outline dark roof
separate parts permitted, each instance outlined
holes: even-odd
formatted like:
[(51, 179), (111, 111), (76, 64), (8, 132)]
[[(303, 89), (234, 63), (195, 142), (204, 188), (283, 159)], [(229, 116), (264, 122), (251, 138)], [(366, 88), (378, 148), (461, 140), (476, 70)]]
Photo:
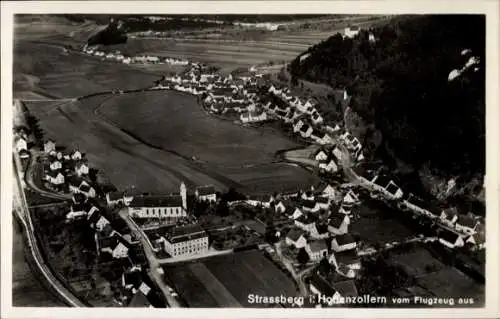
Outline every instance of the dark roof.
[(190, 225), (178, 227), (174, 227), (171, 232), (167, 234), (167, 238), (169, 242), (174, 243), (200, 238), (206, 237), (208, 236), (206, 232), (203, 228), (197, 224), (193, 224), (195, 225)]
[(312, 209), (313, 208), (316, 206), (316, 202), (313, 200), (303, 200), (302, 202), (302, 206), (308, 208)]
[(227, 87), (223, 87), (221, 88), (215, 88), (210, 92), (214, 95), (221, 96), (232, 96), (233, 92), (233, 88)]
[(214, 187), (210, 185), (208, 186), (204, 186), (198, 187), (195, 189), (199, 192), (197, 193), (202, 196), (205, 195), (215, 194), (216, 192)]
[(128, 307), (132, 307), (143, 308), (148, 307), (151, 305), (147, 298), (141, 291), (137, 291), (133, 296), (129, 304), (128, 303)]
[(88, 205), (84, 203), (80, 203), (76, 204), (73, 204), (71, 205), (72, 209), (72, 211), (76, 212), (83, 211), (87, 212), (88, 210), (89, 205)]
[(317, 252), (325, 250), (329, 249), (328, 248), (324, 240), (314, 240), (316, 241), (311, 241), (309, 244), (310, 250), (313, 252)]
[(56, 178), (58, 174), (59, 176), (60, 172), (59, 170), (54, 170), (56, 171), (52, 171), (48, 172), (48, 175), (54, 178)]
[(320, 223), (316, 222), (316, 229), (318, 232), (318, 234), (323, 234), (328, 233), (328, 225), (324, 224), (325, 223)]
[(292, 228), (288, 233), (286, 237), (294, 241), (297, 241), (300, 237), (304, 235), (304, 231), (300, 229), (296, 228)]
[(285, 110), (278, 109), (277, 111), (276, 109), (276, 114), (279, 116), (284, 117), (288, 114), (287, 113)]
[(458, 215), (458, 211), (456, 207), (448, 207), (450, 208), (446, 208), (443, 212), (445, 214), (446, 218), (449, 218)]
[(438, 237), (443, 239), (448, 242), (453, 243), (455, 243), (460, 236), (459, 234), (446, 229), (442, 229)]
[(101, 218), (102, 215), (98, 212), (100, 211), (97, 211), (95, 212), (90, 216), (89, 221), (90, 224), (94, 224), (98, 222), (97, 221)]
[(376, 184), (384, 188), (387, 186), (390, 181), (390, 179), (383, 175), (377, 175), (375, 180), (375, 184)]
[(316, 222), (316, 221), (318, 218), (313, 214), (304, 214), (295, 220), (304, 224), (310, 224)]
[(342, 224), (345, 218), (346, 217), (339, 214), (335, 214), (330, 218), (329, 225), (330, 225), (336, 228), (339, 228)]
[(133, 285), (134, 288), (138, 288), (142, 282), (142, 275), (140, 270), (134, 270), (132, 271), (128, 271), (123, 274), (124, 277), (125, 285), (129, 285), (129, 284)]
[(394, 182), (387, 185), (387, 191), (391, 193), (391, 194), (395, 194), (399, 189), (399, 188)]
[(473, 228), (478, 222), (476, 219), (466, 215), (460, 215), (458, 218), (456, 223), (460, 225), (465, 226), (471, 228)]
[(182, 207), (182, 197), (179, 195), (166, 195), (162, 196), (158, 195), (142, 195), (138, 196), (135, 196), (131, 202), (129, 206), (134, 207)]
[(353, 280), (346, 280), (348, 281), (337, 282), (333, 283), (333, 287), (341, 296), (346, 297), (354, 297), (358, 296), (358, 292)]
[(122, 199), (124, 197), (124, 193), (122, 192), (111, 192), (107, 194), (109, 198), (109, 200), (113, 201), (116, 200)]
[(90, 190), (90, 186), (85, 184), (81, 185), (80, 185), (79, 189), (84, 192), (88, 192)]
[(350, 249), (352, 250), (348, 250), (334, 253), (335, 255), (335, 259), (336, 259), (338, 263), (346, 264), (347, 265), (359, 262), (360, 258), (357, 253), (356, 249)]
[(335, 293), (335, 289), (322, 277), (316, 273), (309, 278), (309, 283), (312, 285), (323, 294), (326, 296), (333, 296)]
[(82, 203), (86, 201), (87, 199), (84, 194), (79, 193), (75, 193), (74, 195), (73, 193), (73, 201), (76, 203)]
[(310, 127), (308, 124), (305, 124), (301, 126), (300, 131), (305, 133)]
[(325, 204), (329, 202), (329, 198), (327, 197), (319, 196), (321, 197), (317, 197), (316, 200), (319, 203)]
[(339, 246), (341, 246), (355, 242), (355, 239), (349, 234), (342, 234), (344, 235), (339, 235), (334, 238)]

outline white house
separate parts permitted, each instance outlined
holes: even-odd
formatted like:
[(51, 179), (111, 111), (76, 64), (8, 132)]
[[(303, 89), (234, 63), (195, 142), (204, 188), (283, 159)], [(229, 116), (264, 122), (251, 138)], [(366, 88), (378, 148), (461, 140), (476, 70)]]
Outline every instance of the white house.
[(304, 231), (296, 228), (295, 228), (291, 230), (290, 230), (286, 236), (285, 241), (288, 246), (293, 246), (298, 249), (305, 247), (307, 244), (307, 240), (306, 240)]
[(333, 144), (334, 140), (332, 138), (329, 134), (325, 133), (318, 142), (319, 143), (323, 145), (326, 145)]
[(217, 198), (216, 197), (216, 192), (214, 187), (209, 185), (209, 186), (196, 187), (195, 194), (196, 199), (200, 201), (203, 200), (210, 202), (215, 202)]
[(64, 175), (59, 171), (51, 171), (46, 174), (46, 180), (50, 182), (51, 184), (56, 185), (60, 185), (64, 184), (65, 180)]
[(66, 215), (66, 219), (69, 220), (70, 220), (85, 216), (87, 215), (87, 213), (85, 205), (81, 204), (72, 204), (70, 210)]
[(302, 210), (305, 212), (317, 212), (320, 210), (320, 206), (316, 201), (310, 200), (304, 200), (302, 203)]
[(44, 151), (46, 154), (50, 154), (51, 152), (55, 152), (56, 148), (56, 145), (54, 141), (50, 140), (49, 140), (44, 143)]
[(101, 250), (101, 252), (107, 252), (111, 254), (115, 259), (119, 259), (128, 257), (128, 254), (129, 248), (123, 243), (118, 238), (116, 235), (111, 237), (107, 240), (100, 244)]
[(322, 196), (325, 196), (331, 199), (334, 199), (336, 197), (337, 191), (332, 186), (328, 184), (323, 190), (322, 192)]
[(300, 120), (296, 122), (293, 127), (293, 130), (295, 133), (300, 131), (300, 130), (305, 123), (301, 120)]
[(305, 249), (311, 261), (317, 261), (321, 259), (325, 256), (326, 256), (328, 252), (328, 248), (324, 240), (316, 240), (309, 243), (305, 246)]
[(49, 168), (50, 166), (50, 170), (54, 171), (59, 170), (62, 168), (62, 165), (60, 161), (55, 160), (51, 162)]
[(18, 153), (22, 150), (27, 150), (27, 140), (22, 137), (16, 136), (15, 141), (15, 148)]
[(321, 149), (320, 149), (316, 152), (315, 159), (317, 161), (323, 161), (327, 159), (328, 157), (328, 156), (325, 150)]
[(293, 221), (295, 225), (308, 233), (310, 233), (313, 231), (314, 231), (316, 219), (309, 215), (302, 215)]
[(361, 29), (357, 26), (349, 26), (351, 27), (346, 27), (344, 30), (344, 37), (350, 38), (354, 38), (355, 36), (359, 34), (360, 30)]
[(299, 208), (295, 208), (295, 209), (292, 215), (291, 214), (291, 218), (295, 220), (302, 216), (303, 216), (303, 214), (302, 212)]
[(348, 227), (350, 223), (350, 219), (349, 216), (345, 215), (337, 214), (333, 214), (333, 215), (330, 219), (328, 225), (328, 229), (332, 234), (337, 235), (342, 235), (347, 233), (348, 231)]
[(328, 161), (324, 161), (319, 163), (319, 167), (320, 169), (329, 173), (335, 173), (339, 171), (337, 164), (333, 158), (332, 158)]
[(81, 160), (82, 156), (82, 154), (77, 150), (75, 150), (71, 155), (71, 159), (75, 161), (80, 160)]
[(316, 203), (320, 210), (325, 210), (329, 209), (331, 204), (331, 200), (329, 197), (323, 196), (318, 196), (320, 197), (316, 197)]
[(334, 237), (331, 243), (331, 247), (334, 252), (339, 252), (348, 250), (355, 249), (357, 245), (355, 239), (349, 234), (343, 234)]
[(344, 156), (344, 154), (340, 149), (338, 146), (334, 146), (336, 147), (332, 150), (332, 153), (338, 161), (342, 161)]
[(78, 175), (76, 176), (88, 175), (89, 173), (89, 167), (84, 163), (77, 163), (75, 166), (75, 173)]
[(96, 193), (95, 189), (91, 186), (87, 184), (87, 185), (84, 184), (79, 187), (79, 192), (83, 194), (87, 197), (93, 198), (96, 197)]
[(313, 131), (313, 129), (310, 125), (306, 124), (300, 128), (299, 132), (302, 137), (302, 138), (306, 138), (310, 137)]
[(352, 189), (350, 189), (344, 197), (343, 199), (343, 203), (350, 204), (355, 204), (359, 202), (359, 199), (357, 193), (356, 195)]

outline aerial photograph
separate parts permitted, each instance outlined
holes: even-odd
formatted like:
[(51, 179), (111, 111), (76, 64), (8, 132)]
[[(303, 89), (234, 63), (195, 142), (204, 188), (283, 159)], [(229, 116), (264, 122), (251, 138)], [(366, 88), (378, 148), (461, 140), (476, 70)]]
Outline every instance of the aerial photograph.
[(212, 308), (480, 308), (485, 306), (486, 205), (485, 198), (486, 142), (485, 123), (486, 15), (474, 14), (369, 15), (365, 14), (18, 14), (14, 15), (12, 94), (12, 126), (13, 188), (12, 307)]

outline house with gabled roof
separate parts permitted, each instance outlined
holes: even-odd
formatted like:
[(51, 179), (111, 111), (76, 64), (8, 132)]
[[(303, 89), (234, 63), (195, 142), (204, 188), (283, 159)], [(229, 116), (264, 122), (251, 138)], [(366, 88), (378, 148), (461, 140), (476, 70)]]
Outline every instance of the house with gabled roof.
[(329, 184), (328, 185), (327, 184), (323, 190), (322, 189), (321, 195), (327, 197), (331, 199), (333, 199), (336, 197), (337, 193), (336, 189), (334, 188)]
[(83, 194), (88, 197), (92, 198), (96, 197), (96, 193), (95, 189), (91, 186), (87, 184), (81, 184), (79, 188), (79, 192)]
[(455, 208), (457, 207), (451, 207), (444, 209), (441, 213), (440, 218), (442, 221), (447, 223), (451, 225), (455, 224), (458, 218), (458, 210)]
[(318, 212), (320, 209), (320, 205), (314, 200), (302, 200), (302, 210), (305, 212)]
[(14, 143), (16, 151), (17, 152), (19, 153), (22, 150), (27, 150), (28, 148), (27, 142), (25, 138), (18, 136), (17, 135), (14, 139)]
[(58, 170), (56, 171), (51, 171), (47, 173), (46, 172), (45, 178), (47, 181), (56, 186), (64, 184), (65, 180), (65, 178), (63, 174), (59, 171)]
[(295, 133), (299, 132), (304, 125), (306, 125), (302, 120), (298, 120), (294, 125), (293, 128), (293, 132)]
[(294, 220), (294, 224), (308, 233), (311, 233), (313, 230), (314, 232), (315, 224), (318, 219), (314, 214), (304, 214)]
[(331, 204), (331, 200), (329, 197), (323, 196), (319, 196), (315, 198), (316, 203), (318, 206), (320, 210), (325, 210), (329, 209)]
[(342, 161), (343, 160), (345, 155), (344, 154), (337, 145), (333, 148), (332, 152), (332, 156), (333, 154), (338, 161)]
[(312, 123), (317, 125), (323, 123), (323, 117), (317, 112), (313, 112), (311, 116)]
[(403, 197), (403, 192), (401, 188), (395, 184), (393, 180), (390, 180), (387, 186), (386, 187), (386, 191), (390, 193), (394, 198), (398, 199)]
[(339, 171), (339, 167), (338, 167), (337, 163), (334, 158), (329, 156), (327, 160), (323, 161), (320, 162), (318, 166), (320, 170), (330, 173), (335, 173)]
[(110, 223), (109, 220), (98, 212), (94, 212), (96, 213), (91, 214), (89, 218), (88, 219), (91, 229), (92, 228), (99, 232), (103, 231)]
[(348, 227), (350, 223), (350, 217), (346, 215), (340, 214), (336, 213), (338, 214), (332, 214), (332, 215), (329, 220), (328, 225), (328, 229), (332, 234), (337, 235), (342, 235), (347, 233), (348, 231)]
[(343, 198), (343, 203), (350, 205), (356, 204), (359, 203), (359, 198), (357, 194), (351, 189), (349, 189), (349, 190)]
[(307, 244), (306, 234), (303, 230), (296, 228), (292, 228), (287, 234), (285, 240), (286, 245), (291, 246), (293, 246), (298, 249), (305, 247)]
[(112, 236), (99, 239), (100, 253), (109, 253), (112, 257), (116, 259), (127, 258), (128, 256), (129, 248), (126, 242), (119, 237), (121, 236), (116, 235), (112, 235)]
[(329, 237), (330, 235), (329, 231), (328, 230), (328, 226), (326, 223), (318, 221), (315, 222), (315, 225), (311, 232), (310, 231), (310, 236), (315, 239), (325, 239)]
[(62, 169), (62, 163), (60, 161), (56, 160), (55, 160), (51, 162), (49, 167), (50, 167), (51, 172), (52, 171), (57, 171)]
[(352, 297), (350, 298), (357, 297), (358, 295), (358, 291), (355, 284), (353, 280), (344, 280), (346, 281), (336, 282), (332, 284), (332, 285), (336, 292), (337, 293), (342, 297), (346, 298), (347, 297)]
[(324, 133), (318, 141), (318, 143), (322, 144), (323, 145), (329, 145), (334, 143), (334, 141), (332, 137), (327, 133)]
[(78, 175), (76, 176), (88, 175), (89, 173), (89, 169), (88, 165), (84, 162), (79, 162), (75, 164), (75, 173)]
[(301, 208), (296, 207), (294, 211), (293, 210), (293, 214), (289, 217), (295, 220), (302, 216), (303, 216), (303, 214), (301, 210), (299, 209)]
[(317, 261), (321, 259), (326, 256), (328, 252), (328, 248), (324, 240), (320, 239), (321, 240), (315, 240), (308, 243), (305, 247), (305, 249), (311, 261)]
[(66, 215), (66, 219), (69, 220), (71, 220), (81, 218), (85, 216), (87, 216), (88, 205), (84, 204), (72, 204), (70, 210)]
[(208, 186), (200, 186), (196, 188), (195, 192), (195, 196), (198, 201), (205, 200), (203, 201), (214, 202), (217, 200), (215, 187), (211, 185), (206, 185)]
[(343, 273), (349, 277), (352, 277), (352, 273), (348, 270), (361, 270), (361, 258), (359, 257), (357, 249), (353, 248), (354, 249), (350, 249), (337, 252), (334, 252), (330, 255), (329, 260), (330, 264), (334, 265), (338, 270), (342, 270)]
[(56, 145), (54, 141), (50, 139), (44, 143), (44, 152), (47, 154), (55, 153), (56, 149)]
[(313, 131), (313, 129), (309, 124), (305, 124), (300, 127), (299, 132), (302, 138), (306, 138), (310, 137)]
[(339, 252), (347, 250), (355, 249), (357, 245), (356, 241), (353, 236), (347, 233), (340, 235), (336, 236), (332, 239), (331, 246), (332, 250), (335, 252)]
[(449, 248), (464, 247), (465, 243), (461, 235), (460, 234), (450, 230), (446, 229), (441, 229), (441, 230), (438, 235), (438, 239), (440, 243)]
[(466, 243), (468, 243), (473, 245), (477, 248), (475, 249), (484, 249), (486, 244), (486, 240), (484, 232), (474, 232), (473, 234), (468, 237), (467, 236)]
[(74, 150), (71, 154), (71, 159), (75, 161), (81, 160), (82, 159), (82, 155), (80, 151), (76, 149), (77, 150)]

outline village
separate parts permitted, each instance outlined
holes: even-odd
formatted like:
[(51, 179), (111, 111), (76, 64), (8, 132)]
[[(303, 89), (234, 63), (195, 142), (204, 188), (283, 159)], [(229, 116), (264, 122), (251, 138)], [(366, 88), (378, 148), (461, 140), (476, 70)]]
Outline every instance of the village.
[[(216, 188), (211, 185), (201, 185), (189, 190), (184, 183), (179, 184), (179, 193), (165, 194), (142, 194), (140, 190), (134, 193), (122, 191), (107, 191), (98, 183), (82, 150), (76, 149), (68, 151), (58, 147), (53, 139), (44, 140), (43, 147), (28, 147), (30, 138), (27, 130), (19, 129), (15, 130), (14, 147), (23, 164), (24, 179), (29, 188), (70, 202), (70, 207), (65, 216), (66, 224), (84, 220), (95, 232), (95, 247), (100, 257), (121, 266), (121, 289), (114, 302), (121, 306), (159, 306), (155, 296), (161, 291), (170, 307), (179, 304), (178, 293), (165, 283), (162, 265), (231, 253), (236, 249), (262, 249), (275, 258), (302, 288), (300, 294), (350, 297), (358, 294), (354, 281), (361, 274), (362, 258), (383, 249), (390, 249), (404, 243), (388, 242), (379, 248), (362, 245), (349, 231), (359, 218), (357, 212), (363, 201), (360, 192), (367, 191), (372, 199), (386, 201), (400, 209), (401, 213), (430, 219), (438, 227), (433, 237), (416, 234), (407, 241), (436, 241), (448, 249), (468, 247), (471, 251), (485, 249), (484, 221), (472, 213), (460, 214), (454, 206), (438, 211), (432, 210), (419, 198), (401, 189), (391, 177), (376, 173), (359, 177), (352, 168), (364, 161), (363, 144), (339, 123), (326, 123), (313, 99), (294, 95), (290, 89), (268, 80), (265, 75), (252, 68), (241, 75), (222, 75), (203, 64), (168, 58), (161, 60), (157, 57), (126, 57), (119, 53), (112, 55), (86, 47), (83, 52), (125, 63), (167, 63), (189, 66), (183, 73), (165, 76), (150, 90), (175, 90), (196, 96), (200, 104), (210, 116), (217, 116), (242, 125), (262, 125), (276, 121), (288, 127), (295, 137), (306, 145), (314, 147), (308, 158), (312, 169), (327, 177), (322, 188), (306, 186), (292, 194), (273, 193), (263, 197), (242, 194), (241, 198), (227, 196), (230, 191)], [(339, 276), (331, 283), (316, 269), (326, 263)], [(135, 246), (144, 250), (145, 258), (139, 262), (132, 259), (130, 253)], [(222, 229), (238, 238), (232, 241), (219, 238), (215, 246), (214, 239)], [(254, 218), (242, 217), (236, 218), (238, 208), (249, 210)], [(348, 103), (350, 97), (346, 89), (338, 89), (342, 103)], [(114, 227), (115, 220), (122, 220), (128, 227)], [(351, 29), (345, 35), (354, 36), (359, 29)], [(227, 207), (229, 214), (219, 213)]]

